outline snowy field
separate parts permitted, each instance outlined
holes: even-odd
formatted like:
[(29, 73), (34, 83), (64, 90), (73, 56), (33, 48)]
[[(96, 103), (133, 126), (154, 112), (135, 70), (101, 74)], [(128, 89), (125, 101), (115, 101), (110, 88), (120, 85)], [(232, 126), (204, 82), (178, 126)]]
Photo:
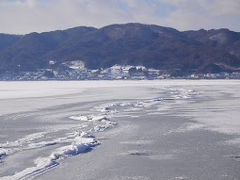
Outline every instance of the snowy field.
[(0, 180), (29, 179), (76, 179), (93, 180), (97, 179), (106, 180), (218, 180), (240, 180), (240, 174), (240, 91), (240, 81), (234, 80), (175, 80), (149, 81), (63, 81), (19, 82), (0, 82)]

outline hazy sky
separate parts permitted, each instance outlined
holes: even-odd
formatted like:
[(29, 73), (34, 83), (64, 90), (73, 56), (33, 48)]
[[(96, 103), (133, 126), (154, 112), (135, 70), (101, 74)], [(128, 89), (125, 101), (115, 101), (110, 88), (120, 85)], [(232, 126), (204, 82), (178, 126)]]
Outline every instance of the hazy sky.
[(225, 27), (236, 31), (240, 31), (240, 0), (0, 0), (0, 33), (10, 33), (23, 34), (35, 31), (36, 32), (40, 32), (79, 26), (89, 26), (100, 27), (111, 24), (118, 23), (137, 22), (151, 24), (156, 24), (176, 28), (180, 30), (199, 29), (203, 28), (208, 29)]

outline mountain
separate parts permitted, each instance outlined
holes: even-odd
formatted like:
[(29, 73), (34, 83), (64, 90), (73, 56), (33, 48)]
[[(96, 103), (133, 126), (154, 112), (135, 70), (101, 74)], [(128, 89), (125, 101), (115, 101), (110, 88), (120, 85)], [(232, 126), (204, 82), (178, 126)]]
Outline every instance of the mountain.
[(65, 30), (40, 33), (32, 33), (24, 35), (12, 35), (0, 34), (0, 73), (8, 72), (35, 71), (39, 69), (46, 69), (53, 66), (48, 62), (54, 62), (54, 68), (60, 67), (65, 62), (77, 60), (82, 60), (87, 68), (92, 69), (108, 68), (114, 65), (137, 65), (160, 70), (172, 74), (183, 75), (193, 73), (207, 73), (234, 72), (240, 70), (240, 33), (231, 31), (227, 29), (219, 29), (192, 31), (185, 31), (181, 32), (172, 28), (153, 25), (149, 25), (133, 23), (127, 24), (116, 24), (104, 27), (99, 29), (91, 27), (78, 27)]

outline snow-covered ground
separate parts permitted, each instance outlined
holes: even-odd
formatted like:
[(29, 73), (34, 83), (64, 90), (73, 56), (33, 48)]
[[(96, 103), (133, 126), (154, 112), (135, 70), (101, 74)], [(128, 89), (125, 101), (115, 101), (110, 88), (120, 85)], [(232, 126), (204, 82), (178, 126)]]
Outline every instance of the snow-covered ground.
[[(159, 144), (163, 138), (177, 138), (174, 136), (185, 136), (190, 139), (200, 131), (224, 134), (227, 138), (221, 141), (221, 145), (234, 147), (235, 154), (229, 154), (229, 161), (238, 159), (237, 149), (240, 144), (240, 125), (239, 116), (240, 102), (239, 81), (229, 80), (163, 80), (148, 81), (51, 81), (29, 82), (0, 82), (0, 179), (30, 179), (34, 178), (45, 179), (94, 179), (105, 164), (101, 158), (110, 154), (115, 154), (113, 159), (129, 155), (136, 157), (147, 156), (152, 162), (150, 164), (155, 167), (156, 160), (172, 160), (176, 153), (160, 153), (160, 148), (170, 148), (168, 143)], [(114, 172), (107, 170), (102, 179), (161, 179), (165, 178), (170, 179), (204, 179), (193, 173), (193, 178), (186, 174), (179, 174), (172, 172), (165, 176), (146, 171), (143, 176), (143, 171), (135, 171), (128, 159), (123, 167), (135, 172), (133, 177), (130, 170), (128, 175), (119, 174), (113, 176)], [(74, 168), (85, 166), (92, 163), (95, 161), (94, 167), (95, 171), (91, 171), (92, 167), (78, 171)], [(232, 174), (220, 177), (231, 179), (238, 178), (240, 174)], [(132, 146), (140, 147), (146, 145), (146, 150), (128, 149)], [(120, 150), (110, 148), (117, 146), (128, 146)], [(104, 149), (102, 157), (94, 158), (99, 152)], [(93, 174), (78, 178), (83, 174), (90, 171)], [(177, 168), (180, 162), (176, 161), (172, 168)], [(112, 169), (119, 164), (111, 162)], [(140, 169), (142, 165), (138, 163), (134, 165)], [(204, 139), (199, 138), (199, 142), (206, 143)], [(195, 148), (194, 142), (189, 148)], [(75, 165), (71, 169), (70, 161)], [(186, 148), (183, 140), (182, 149)], [(68, 176), (69, 168), (73, 171)], [(140, 135), (136, 129), (141, 129)], [(160, 120), (169, 117), (166, 121)], [(87, 155), (91, 157), (86, 160)], [(217, 177), (209, 175), (208, 177)]]

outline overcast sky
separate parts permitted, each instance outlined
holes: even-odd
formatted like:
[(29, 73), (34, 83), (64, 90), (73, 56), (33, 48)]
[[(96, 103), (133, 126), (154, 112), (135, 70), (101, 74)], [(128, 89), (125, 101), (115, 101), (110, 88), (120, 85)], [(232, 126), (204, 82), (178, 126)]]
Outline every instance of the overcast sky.
[(240, 0), (0, 0), (0, 33), (6, 33), (25, 34), (31, 32), (40, 32), (61, 29), (78, 26), (87, 26), (102, 27), (106, 25), (118, 23), (136, 22), (173, 27), (179, 30), (195, 30), (203, 28), (205, 29), (220, 28), (224, 27), (236, 31), (240, 31)]

